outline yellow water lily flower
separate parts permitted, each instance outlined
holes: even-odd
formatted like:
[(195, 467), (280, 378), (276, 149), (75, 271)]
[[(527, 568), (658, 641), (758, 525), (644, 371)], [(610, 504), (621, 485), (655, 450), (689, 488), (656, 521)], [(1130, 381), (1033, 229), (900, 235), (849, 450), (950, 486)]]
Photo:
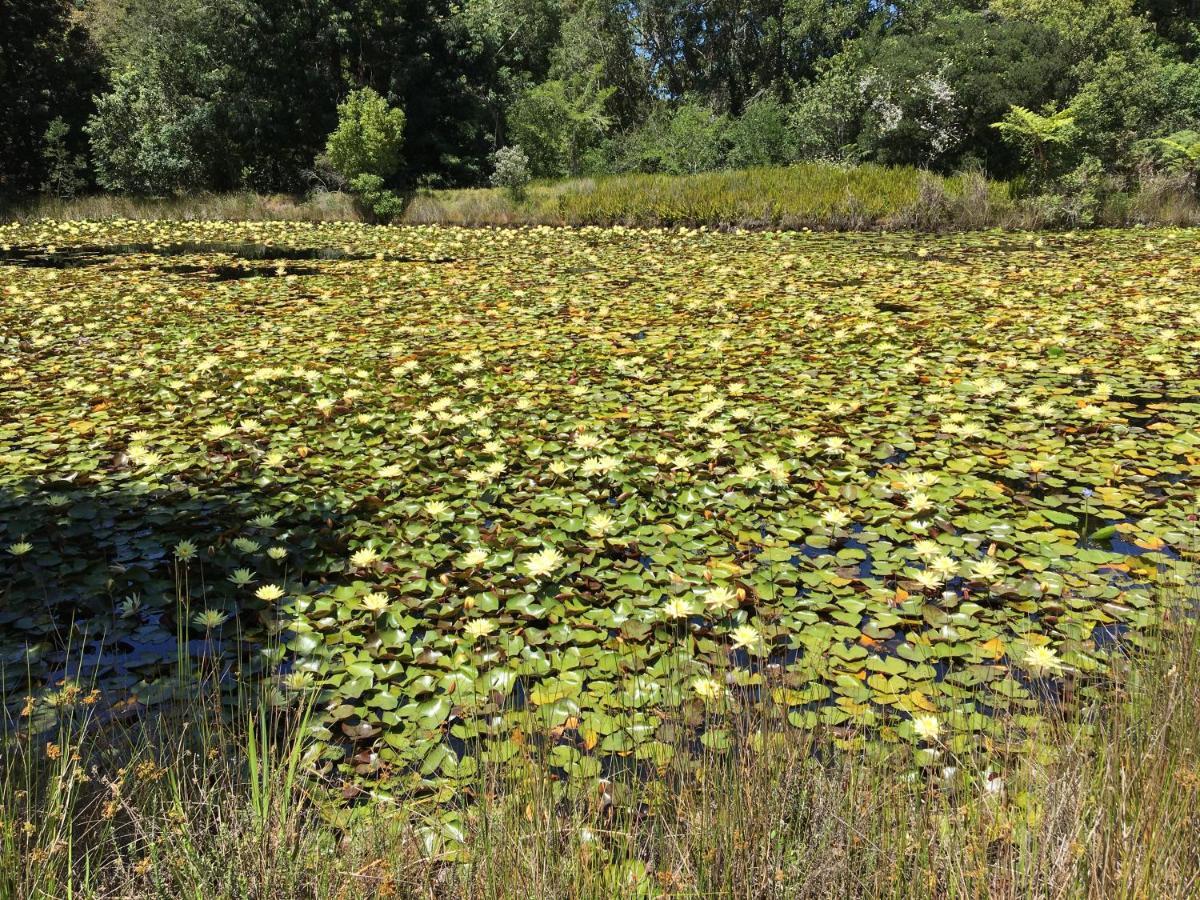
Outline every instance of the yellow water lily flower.
[(360, 601), (363, 608), (373, 613), (379, 613), (387, 609), (390, 604), (390, 601), (386, 593), (377, 591), (366, 594)]
[(1057, 653), (1054, 649), (1047, 646), (1035, 646), (1028, 649), (1023, 658), (1023, 666), (1036, 673), (1043, 674), (1060, 671), (1065, 667), (1062, 661), (1058, 658)]
[(711, 703), (721, 699), (726, 695), (726, 688), (716, 680), (710, 677), (702, 677), (694, 680), (691, 685), (693, 692), (701, 699), (707, 703)]
[(705, 592), (703, 600), (705, 607), (713, 612), (724, 612), (737, 608), (739, 600), (735, 591), (724, 585), (716, 585)]
[(665, 615), (670, 619), (686, 618), (692, 615), (694, 611), (691, 603), (682, 598), (677, 597), (671, 599), (664, 604), (662, 608)]
[(237, 586), (242, 587), (254, 582), (254, 574), (250, 569), (244, 568), (239, 568), (229, 575), (227, 580)]
[(524, 562), (526, 574), (535, 579), (544, 577), (554, 572), (564, 563), (565, 559), (557, 549), (552, 547), (548, 547), (543, 550), (529, 556)]
[(977, 579), (985, 581), (991, 581), (996, 579), (1002, 572), (1002, 567), (992, 557), (986, 557), (974, 563), (972, 567), (972, 575)]
[(350, 557), (350, 562), (353, 567), (358, 568), (366, 568), (372, 565), (380, 559), (380, 553), (372, 546), (368, 545), (352, 553)]
[(762, 648), (764, 639), (760, 632), (754, 627), (748, 624), (743, 624), (733, 629), (730, 634), (733, 649), (742, 649), (757, 650)]
[(932, 715), (922, 715), (913, 717), (912, 724), (913, 732), (919, 738), (931, 743), (937, 741), (941, 731), (941, 727), (938, 719)]
[(210, 630), (220, 627), (228, 618), (227, 614), (218, 610), (208, 609), (194, 615), (192, 621), (197, 626), (205, 629)]
[(598, 537), (602, 537), (608, 534), (613, 530), (614, 524), (614, 520), (612, 516), (605, 512), (601, 511), (594, 514), (587, 520), (587, 531), (593, 536)]
[(258, 588), (255, 592), (255, 596), (259, 599), (268, 602), (272, 602), (282, 598), (285, 594), (284, 590), (279, 586), (275, 584), (267, 584)]
[(474, 548), (459, 558), (458, 563), (461, 568), (472, 568), (483, 564), (488, 558), (490, 554), (485, 548)]
[(486, 636), (494, 632), (497, 626), (494, 621), (486, 618), (471, 619), (463, 628), (464, 633), (473, 640)]

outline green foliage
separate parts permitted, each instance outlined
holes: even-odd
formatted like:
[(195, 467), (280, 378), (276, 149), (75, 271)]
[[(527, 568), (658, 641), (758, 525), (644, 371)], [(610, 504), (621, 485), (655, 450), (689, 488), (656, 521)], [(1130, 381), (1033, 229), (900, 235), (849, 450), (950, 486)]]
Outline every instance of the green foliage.
[[(11, 87), (0, 98), (0, 195), (48, 184), (46, 166), (61, 153), (42, 147), (50, 122), (61, 116), (67, 157), (87, 156), (82, 125), (93, 114), (94, 170), (108, 189), (158, 193), (182, 190), (290, 191), (339, 185), (364, 172), (392, 182), (399, 176), (401, 139), (405, 181), (428, 188), (487, 184), (495, 148), (518, 143), (528, 155), (531, 175), (550, 178), (640, 171), (674, 174), (817, 160), (920, 166), (944, 173), (978, 165), (990, 176), (1045, 184), (1092, 157), (1110, 174), (1133, 179), (1145, 140), (1200, 125), (1200, 13), (1162, 0), (933, 0), (883, 4), (874, 0), (745, 0), (689, 5), (670, 0), (414, 0), (382, 4), (374, 0), (90, 0), (69, 6), (66, 0), (7, 3), (0, 10), (0, 74)], [(992, 126), (1014, 107), (1037, 111), (1049, 105), (1073, 109), (1079, 134), (1069, 155), (1044, 167)], [(313, 161), (336, 159), (339, 176)], [(91, 44), (102, 50), (105, 84)]]
[(1164, 138), (1158, 138), (1155, 142), (1163, 159), (1168, 167), (1194, 174), (1200, 169), (1200, 133), (1192, 130), (1183, 130)]
[(587, 152), (598, 146), (612, 121), (605, 108), (616, 89), (602, 86), (600, 79), (601, 70), (598, 64), (590, 70), (565, 79), (553, 79), (530, 87), (520, 94), (508, 111), (509, 134), (513, 141), (521, 146), (527, 155), (534, 174), (542, 176), (580, 175)]
[(349, 188), (359, 205), (364, 217), (367, 221), (385, 224), (397, 219), (403, 214), (406, 202), (402, 196), (386, 188), (384, 179), (378, 175), (363, 173), (349, 179)]
[[(85, 152), (80, 129), (90, 111), (92, 95), (102, 88), (100, 60), (84, 29), (77, 24), (70, 0), (5, 0), (0, 3), (0, 204), (38, 189), (49, 180), (60, 189), (70, 184), (72, 191), (78, 189), (82, 170), (71, 166)], [(49, 168), (59, 166), (52, 176)]]
[(613, 168), (619, 171), (635, 171), (676, 175), (692, 174), (717, 169), (723, 165), (728, 151), (727, 135), (729, 120), (724, 116), (715, 114), (711, 108), (693, 99), (673, 107), (661, 104), (637, 131), (623, 138), (616, 148)]
[(1200, 127), (1200, 64), (1182, 62), (1157, 51), (1142, 49), (1112, 54), (1090, 67), (1087, 79), (1071, 101), (1081, 132), (1080, 147), (1103, 161), (1108, 167), (1127, 171), (1134, 165), (1139, 141), (1175, 131)]
[[(100, 691), (98, 714), (116, 703), (170, 716), (183, 698), (175, 656), (205, 673), (219, 711), (257, 677), (283, 702), (312, 699), (313, 792), (329, 786), (451, 804), (482, 765), (516, 776), (554, 773), (562, 790), (593, 799), (608, 758), (699, 766), (694, 725), (707, 722), (700, 746), (716, 752), (749, 737), (713, 717), (776, 703), (781, 741), (812, 737), (898, 756), (906, 770), (997, 752), (1023, 757), (1045, 711), (1094, 710), (1095, 688), (1128, 659), (1111, 642), (1146, 650), (1165, 590), (1193, 583), (1200, 381), (1194, 234), (1177, 230), (1072, 234), (847, 235), (671, 229), (373, 229), (356, 224), (41, 221), (5, 230), (0, 292), (0, 333), (21, 335), (21, 365), (5, 368), (4, 389), (26, 412), (0, 419), (0, 657), (22, 662), (4, 671), (3, 718), (41, 735), (54, 725), (73, 650)], [(860, 209), (879, 209), (903, 188), (891, 170), (798, 169), (773, 201), (814, 180), (835, 209), (850, 188)], [(695, 175), (697, 207), (737, 193), (751, 204), (775, 170)], [(264, 740), (249, 767), (259, 825), (267, 812)]]
[(725, 135), (728, 145), (726, 161), (730, 167), (743, 168), (783, 164), (793, 158), (794, 154), (786, 106), (773, 96), (767, 95), (754, 99), (744, 110), (742, 115), (730, 122)]
[(43, 154), (46, 172), (45, 180), (42, 185), (42, 191), (58, 198), (71, 199), (86, 186), (85, 173), (88, 165), (82, 154), (73, 153), (68, 143), (71, 127), (60, 117), (56, 117), (47, 128), (43, 143)]
[(385, 98), (368, 86), (351, 92), (338, 107), (338, 125), (327, 139), (325, 154), (332, 166), (346, 179), (351, 181), (361, 175), (372, 175), (384, 180), (392, 178), (399, 169), (404, 138), (405, 116), (403, 110), (390, 106)]
[(160, 195), (186, 190), (202, 180), (205, 167), (200, 148), (211, 123), (207, 108), (179, 102), (166, 94), (163, 84), (144, 71), (133, 69), (114, 75), (110, 91), (97, 99), (96, 111), (86, 126), (99, 185), (110, 190), (137, 194)]
[(1004, 140), (1017, 149), (1031, 166), (1038, 182), (1044, 184), (1068, 157), (1077, 142), (1079, 134), (1074, 111), (1070, 108), (1056, 111), (1053, 107), (1046, 108), (1042, 114), (1019, 106), (1013, 106), (1002, 120), (993, 124)]

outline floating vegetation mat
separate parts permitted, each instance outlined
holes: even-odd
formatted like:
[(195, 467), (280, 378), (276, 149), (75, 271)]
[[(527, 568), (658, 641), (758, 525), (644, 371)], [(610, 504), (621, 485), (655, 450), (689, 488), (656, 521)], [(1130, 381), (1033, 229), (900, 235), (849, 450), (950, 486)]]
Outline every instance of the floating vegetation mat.
[(1185, 231), (1126, 231), (1037, 237), (666, 233), (613, 229), (472, 231), (342, 224), (54, 223), (0, 229), (0, 618), (5, 699), (17, 713), (27, 695), (52, 697), (66, 677), (93, 685), (113, 713), (135, 714), (176, 697), (181, 660), (237, 689), (248, 678), (270, 678), (282, 697), (313, 697), (329, 775), (386, 790), (447, 787), (482, 760), (517, 765), (535, 744), (567, 781), (593, 779), (615, 761), (652, 766), (693, 741), (718, 750), (737, 738), (720, 713), (771, 701), (795, 729), (827, 728), (842, 740), (964, 752), (1027, 726), (1043, 705), (1085, 701), (1113, 654), (1138, 644), (1167, 592), (1193, 578), (1200, 457), (1200, 235)]

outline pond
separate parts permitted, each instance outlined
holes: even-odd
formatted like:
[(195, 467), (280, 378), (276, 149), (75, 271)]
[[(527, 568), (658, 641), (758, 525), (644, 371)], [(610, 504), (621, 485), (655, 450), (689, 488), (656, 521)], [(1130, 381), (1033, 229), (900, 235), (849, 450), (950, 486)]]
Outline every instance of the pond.
[(923, 745), (913, 717), (937, 717), (947, 748), (963, 753), (1056, 703), (1083, 700), (1116, 652), (1137, 647), (1167, 601), (1194, 577), (1200, 461), (1200, 239), (1188, 230), (963, 236), (674, 233), (626, 230), (372, 228), (344, 223), (40, 223), (0, 229), (0, 650), (6, 703), (53, 693), (67, 677), (96, 685), (112, 708), (141, 715), (177, 698), (181, 660), (231, 691), (262, 678), (286, 701), (313, 698), (329, 775), (397, 789), (452, 783), (474, 757), (503, 762), (538, 744), (564, 778), (586, 780), (619, 766), (652, 765), (679, 745), (680, 728), (710, 750), (734, 739), (720, 717), (770, 701), (790, 729), (832, 728), (847, 741)]

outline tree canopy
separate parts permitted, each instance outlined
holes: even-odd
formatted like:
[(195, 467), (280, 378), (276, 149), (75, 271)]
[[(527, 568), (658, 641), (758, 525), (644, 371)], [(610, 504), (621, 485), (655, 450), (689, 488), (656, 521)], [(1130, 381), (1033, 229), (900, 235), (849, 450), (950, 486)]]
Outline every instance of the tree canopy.
[(0, 198), (44, 190), (67, 192), (89, 183), (110, 190), (154, 195), (201, 189), (302, 190), (322, 181), (320, 159), (339, 121), (339, 106), (366, 89), (403, 120), (403, 154), (376, 174), (390, 187), (487, 184), (497, 149), (519, 144), (533, 176), (551, 177), (633, 170), (679, 172), (817, 158), (914, 164), (944, 172), (975, 165), (1004, 178), (1041, 164), (997, 124), (1013, 112), (1070, 111), (1074, 133), (1059, 162), (1131, 173), (1145, 157), (1146, 143), (1200, 126), (1200, 2), (1155, 0), (718, 0), (701, 4), (671, 0), (180, 0), (0, 0)]

